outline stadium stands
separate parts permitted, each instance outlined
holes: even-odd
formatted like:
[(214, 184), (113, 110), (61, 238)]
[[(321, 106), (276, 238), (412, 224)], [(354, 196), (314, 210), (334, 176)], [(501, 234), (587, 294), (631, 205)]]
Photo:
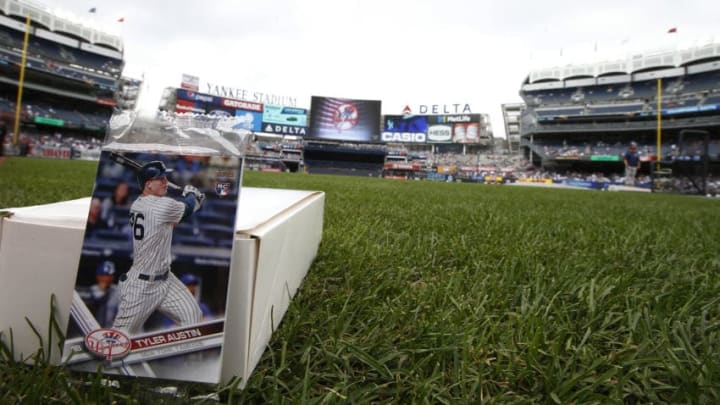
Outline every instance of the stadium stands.
[[(532, 107), (541, 120), (569, 119), (618, 114), (626, 116), (632, 113), (638, 114), (652, 112), (656, 110), (657, 79), (628, 82), (621, 86), (615, 85), (607, 85), (576, 87), (568, 89), (533, 90), (522, 93), (528, 105)], [(668, 80), (669, 84), (663, 88), (661, 108), (666, 109), (696, 106), (701, 103), (706, 106), (717, 105), (720, 95), (714, 94), (720, 92), (720, 71), (709, 71)], [(669, 114), (681, 114), (686, 111), (670, 109)], [(693, 110), (689, 112), (695, 113), (704, 112), (709, 110)]]
[(343, 174), (365, 176), (376, 176), (381, 174), (386, 155), (386, 151), (383, 145), (371, 144), (333, 143), (309, 142), (304, 145), (304, 161), (306, 170), (311, 173)]
[[(647, 175), (656, 167), (648, 162), (703, 161), (704, 152), (687, 150), (692, 144), (683, 145), (686, 149), (680, 153), (680, 132), (686, 129), (709, 131), (710, 137), (708, 153), (710, 172), (719, 171), (717, 148), (720, 140), (720, 44), (712, 44), (701, 48), (684, 50), (662, 55), (643, 55), (632, 60), (615, 63), (612, 71), (608, 71), (609, 61), (586, 66), (585, 71), (595, 73), (581, 77), (574, 76), (575, 66), (530, 72), (519, 91), (527, 106), (520, 116), (521, 147), (524, 157), (538, 167), (560, 173), (568, 171), (600, 172), (608, 176), (621, 174), (624, 167), (622, 157), (631, 141), (637, 142), (643, 163), (640, 174)], [(661, 149), (657, 152), (658, 128), (661, 128)], [(673, 66), (667, 65), (669, 60), (675, 61)]]
[[(522, 172), (527, 164), (608, 174), (622, 169), (620, 157), (631, 140), (639, 142), (644, 161), (696, 159), (692, 153), (677, 154), (675, 148), (678, 130), (689, 127), (709, 129), (717, 133), (720, 111), (720, 45), (713, 44), (701, 49), (682, 50), (671, 55), (647, 55), (613, 64), (603, 62), (580, 70), (567, 67), (530, 72), (520, 91), (525, 103), (512, 122), (519, 134), (512, 142), (514, 150), (521, 149), (525, 160), (509, 159), (502, 147), (495, 151), (493, 144), (471, 144), (413, 140), (418, 143), (383, 144), (322, 140), (256, 132), (256, 141), (246, 146), (246, 168), (250, 170), (318, 172), (369, 176), (382, 175), (387, 163), (408, 164), (419, 178), (458, 178), (476, 181), (499, 173)], [(25, 95), (21, 112), (28, 151), (51, 157), (71, 155), (77, 150), (88, 151), (98, 147), (95, 141), (82, 142), (83, 134), (93, 139), (101, 137), (113, 107), (133, 108), (142, 87), (142, 81), (122, 77), (122, 40), (93, 32), (76, 35), (53, 28), (54, 24), (32, 26)], [(0, 119), (10, 119), (15, 110), (14, 97), (23, 39), (20, 14), (12, 5), (18, 6), (21, 2), (8, 0), (0, 4), (0, 98)], [(663, 145), (658, 158), (655, 148), (655, 129), (658, 116), (663, 116)], [(709, 158), (717, 159), (718, 142), (711, 140)], [(59, 142), (55, 133), (68, 133), (70, 142)], [(574, 162), (591, 163), (597, 166), (577, 166)], [(660, 100), (658, 96), (658, 79), (662, 79)], [(404, 139), (398, 136), (390, 139), (394, 142)]]
[[(123, 98), (120, 103), (118, 96), (130, 85), (121, 75), (124, 66), (123, 55), (123, 44), (120, 38), (57, 16), (39, 4), (12, 0), (0, 1), (0, 125), (5, 133), (12, 136), (12, 141), (21, 138), (25, 139), (26, 145), (10, 145), (7, 136), (2, 150), (7, 153), (28, 152), (34, 148), (39, 154), (41, 150), (51, 157), (73, 156), (76, 151), (86, 158), (98, 158), (96, 153), (86, 153), (96, 145), (96, 140), (104, 137), (104, 130), (115, 106), (125, 108), (133, 97)], [(33, 15), (29, 29), (27, 48), (27, 62), (25, 66), (21, 115), (21, 134), (12, 134), (26, 28), (25, 15)], [(61, 149), (50, 149), (43, 140), (50, 136), (55, 138), (57, 134), (68, 137), (67, 145), (53, 146)]]

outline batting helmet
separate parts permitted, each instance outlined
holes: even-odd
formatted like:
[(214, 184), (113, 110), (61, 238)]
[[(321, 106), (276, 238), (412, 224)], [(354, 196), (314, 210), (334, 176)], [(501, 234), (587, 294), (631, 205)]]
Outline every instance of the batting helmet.
[(115, 266), (113, 262), (109, 261), (102, 261), (98, 266), (96, 270), (96, 275), (114, 275), (115, 273)]
[(187, 273), (181, 276), (181, 280), (183, 284), (188, 285), (199, 284), (199, 278), (193, 274)]
[(167, 169), (165, 165), (162, 161), (152, 161), (147, 163), (142, 166), (138, 173), (138, 181), (141, 189), (143, 189), (146, 181), (159, 178), (166, 177), (166, 174), (173, 171), (171, 169)]

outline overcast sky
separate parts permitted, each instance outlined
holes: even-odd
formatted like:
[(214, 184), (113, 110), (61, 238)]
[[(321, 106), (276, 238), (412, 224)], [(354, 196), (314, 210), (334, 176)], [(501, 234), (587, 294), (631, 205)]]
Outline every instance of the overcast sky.
[[(125, 48), (126, 76), (146, 79), (146, 97), (156, 106), (163, 87), (179, 86), (183, 73), (199, 76), (201, 92), (210, 83), (296, 98), (300, 107), (309, 107), (311, 95), (382, 100), (383, 114), (399, 114), (406, 104), (416, 111), (419, 105), (469, 104), (473, 113), (489, 113), (496, 136), (505, 136), (500, 104), (521, 101), (518, 93), (521, 83), (532, 69), (623, 58), (636, 52), (697, 46), (713, 41), (720, 42), (720, 1), (714, 0), (608, 0), (592, 2), (551, 0), (539, 1), (418, 0), (168, 0), (126, 0), (120, 1), (40, 0), (40, 4), (70, 13), (76, 18), (122, 36)], [(94, 6), (97, 11), (93, 15), (87, 11)], [(676, 34), (666, 33), (676, 27)]]

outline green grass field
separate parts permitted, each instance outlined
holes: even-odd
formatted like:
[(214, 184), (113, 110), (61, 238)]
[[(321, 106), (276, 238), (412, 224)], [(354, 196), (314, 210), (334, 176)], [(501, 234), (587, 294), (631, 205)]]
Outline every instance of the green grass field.
[[(247, 172), (244, 186), (326, 191), (325, 228), (318, 256), (245, 390), (227, 400), (252, 403), (404, 403), (688, 403), (718, 403), (720, 393), (720, 200), (657, 194), (565, 190), (467, 184), (390, 181), (381, 179)], [(90, 195), (96, 163), (10, 158), (0, 166), (0, 207), (40, 204)], [(66, 375), (64, 371), (46, 367), (25, 368), (5, 361), (0, 366), (0, 403), (38, 397), (44, 402), (75, 400), (82, 402), (131, 402), (141, 381), (118, 391), (100, 386), (98, 376)], [(86, 379), (90, 385), (62, 385), (68, 380)], [(175, 403), (178, 399), (155, 395), (153, 401)], [(28, 384), (44, 385), (40, 391), (28, 388)]]

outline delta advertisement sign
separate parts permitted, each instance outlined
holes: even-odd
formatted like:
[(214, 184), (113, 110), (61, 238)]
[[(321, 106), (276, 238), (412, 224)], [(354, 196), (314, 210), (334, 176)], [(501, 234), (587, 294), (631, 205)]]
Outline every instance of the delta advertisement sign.
[(419, 104), (414, 109), (409, 106), (411, 105), (405, 105), (402, 111), (402, 115), (410, 115), (414, 114), (427, 115), (447, 115), (468, 114), (472, 114), (472, 110), (469, 103), (452, 103), (448, 104)]
[(262, 132), (269, 133), (286, 135), (305, 136), (307, 132), (307, 124), (308, 110), (303, 108), (282, 106), (270, 104), (265, 104), (262, 118), (263, 126)]

